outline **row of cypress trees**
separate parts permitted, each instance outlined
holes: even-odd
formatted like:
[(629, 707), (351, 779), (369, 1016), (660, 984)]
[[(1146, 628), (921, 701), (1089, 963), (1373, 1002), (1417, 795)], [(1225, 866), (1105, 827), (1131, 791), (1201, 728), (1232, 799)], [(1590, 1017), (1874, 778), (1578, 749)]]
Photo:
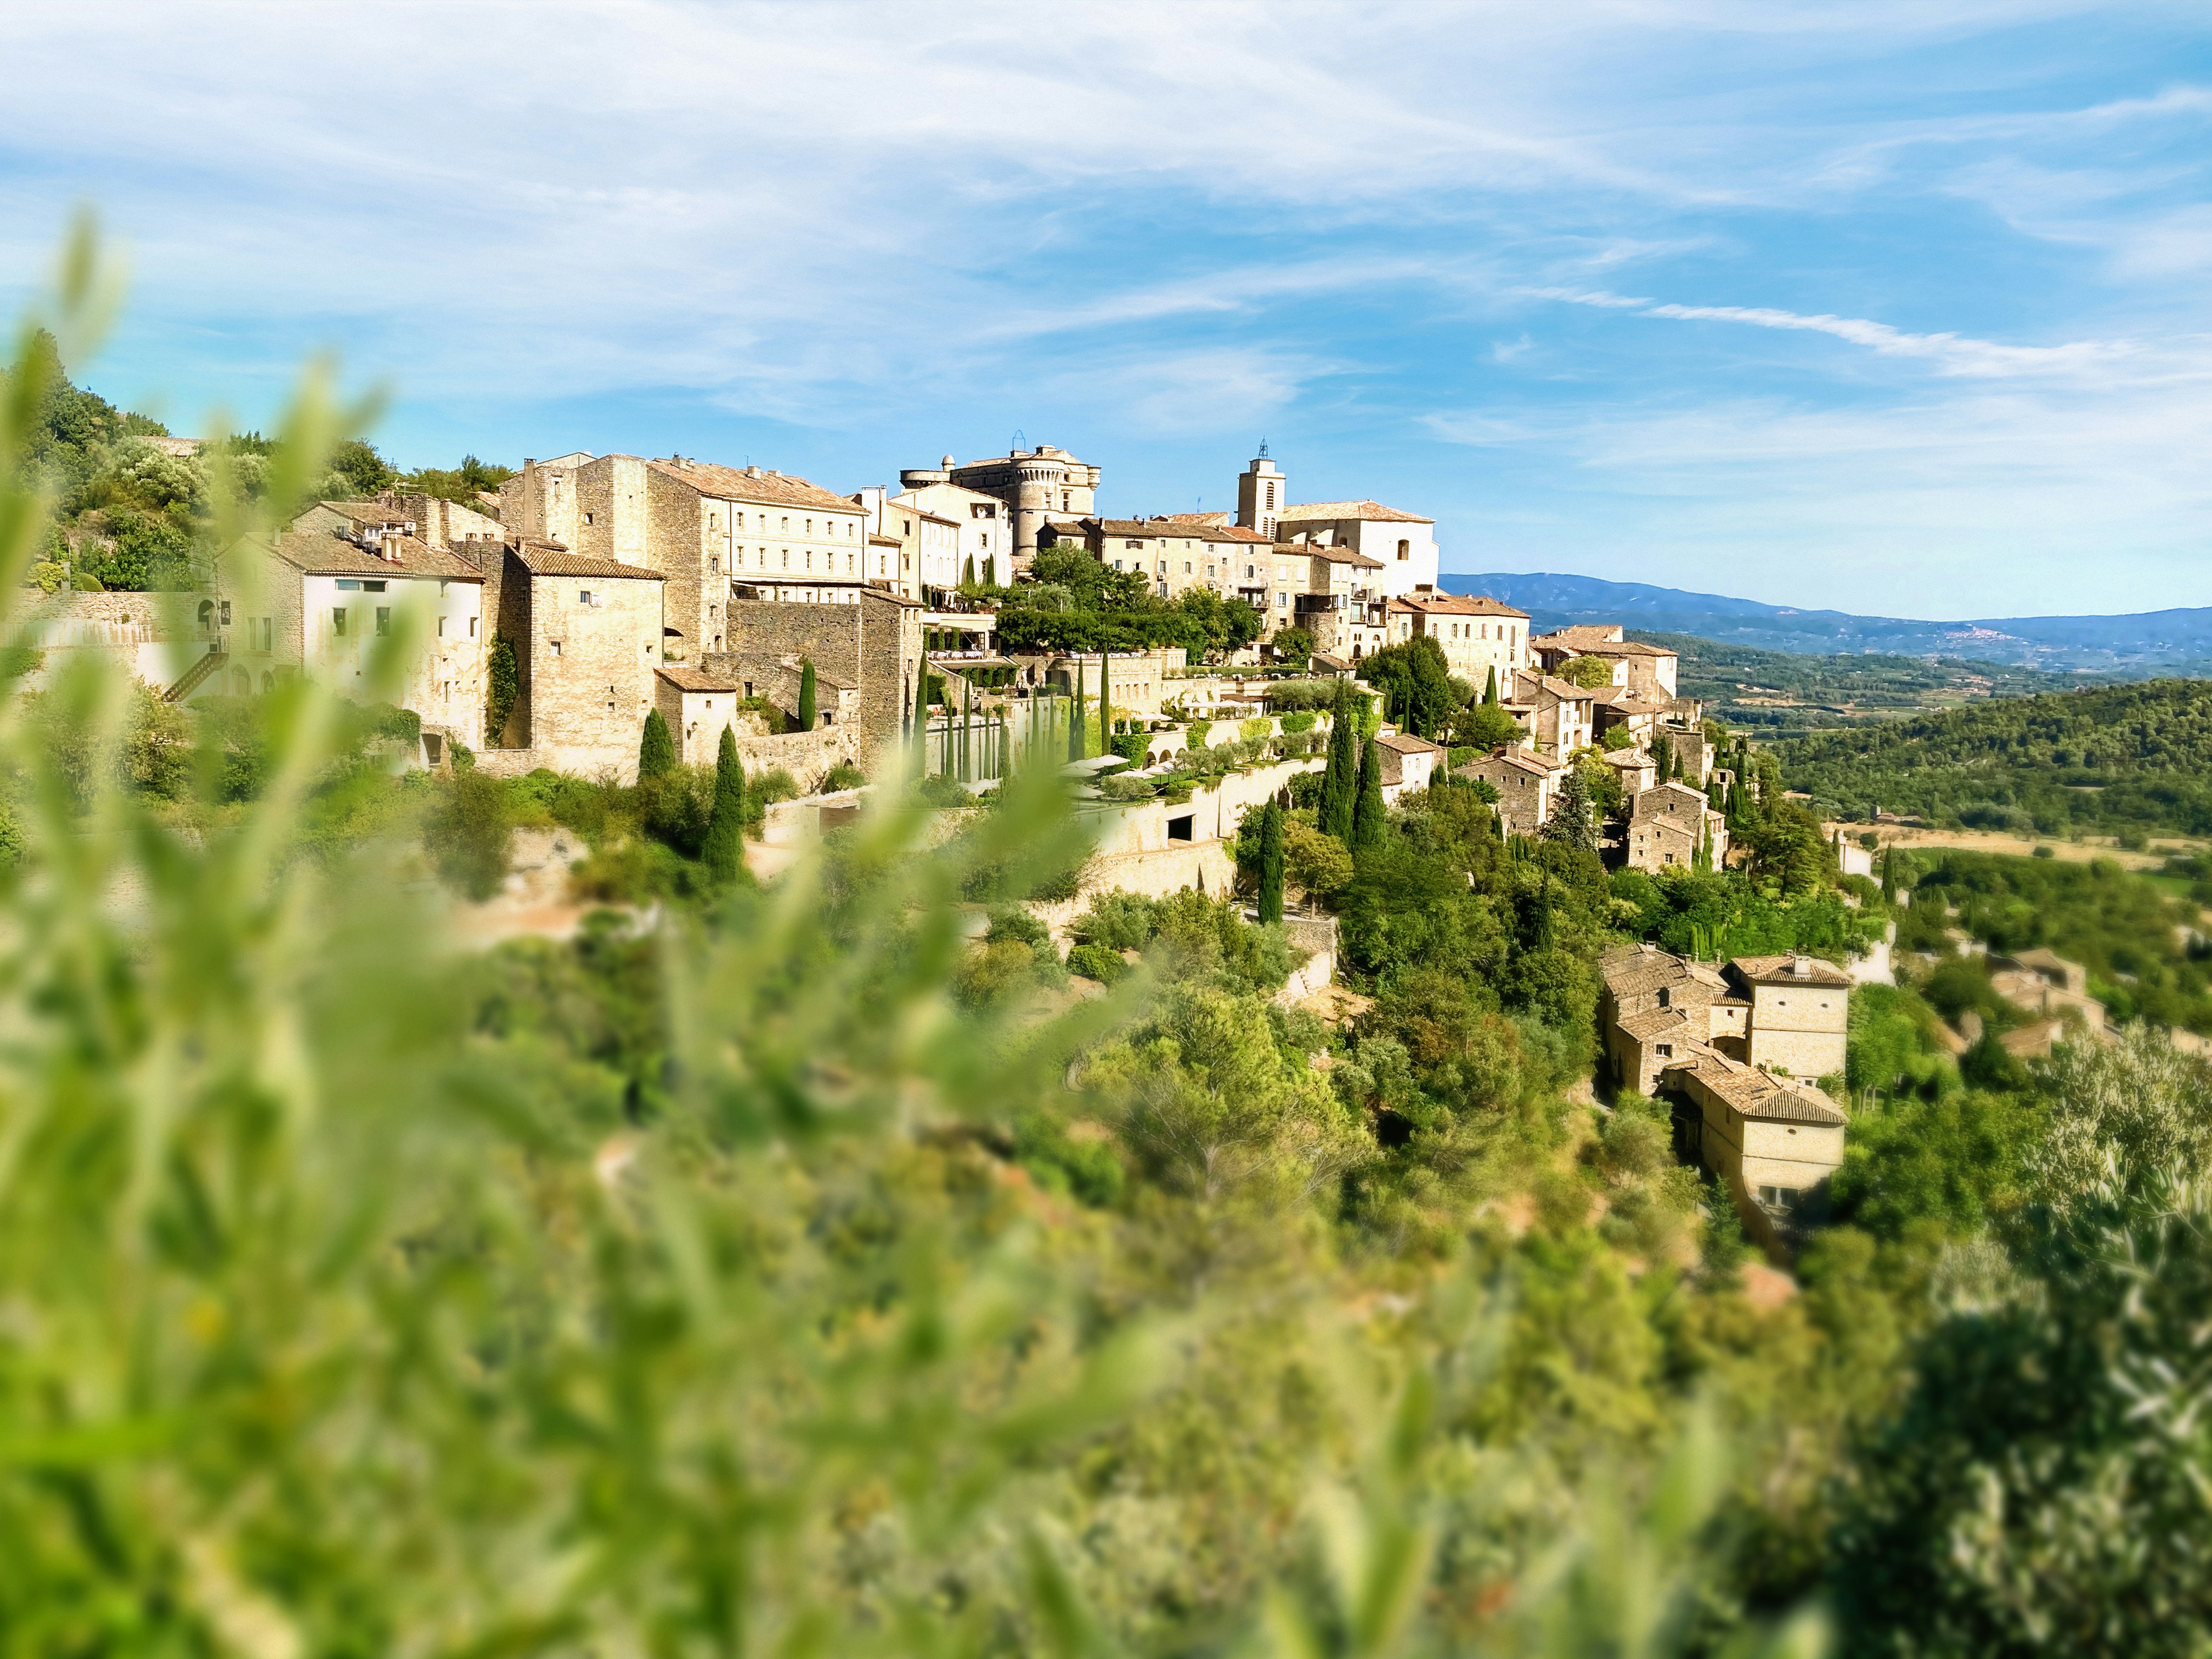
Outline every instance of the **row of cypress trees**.
[[(720, 880), (734, 880), (742, 860), (744, 827), (746, 811), (745, 780), (732, 729), (723, 727), (717, 757), (714, 793), (702, 850), (702, 860)], [(646, 715), (639, 753), (638, 776), (641, 786), (670, 776), (677, 767), (672, 732), (658, 708)]]

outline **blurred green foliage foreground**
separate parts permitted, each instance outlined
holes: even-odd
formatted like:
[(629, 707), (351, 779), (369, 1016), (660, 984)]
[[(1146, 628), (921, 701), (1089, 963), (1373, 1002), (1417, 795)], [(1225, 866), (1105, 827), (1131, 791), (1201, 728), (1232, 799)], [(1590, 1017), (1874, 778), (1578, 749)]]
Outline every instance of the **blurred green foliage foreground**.
[[(711, 907), (477, 955), (441, 945), (444, 904), (410, 850), (371, 836), (335, 850), (304, 811), (349, 722), (308, 686), (266, 699), (265, 765), (241, 802), (209, 737), (198, 817), (132, 786), (122, 754), (133, 696), (95, 673), (49, 689), (82, 739), (65, 768), (10, 691), (0, 702), (10, 838), (0, 889), (0, 1651), (28, 1655), (1586, 1655), (1818, 1651), (1832, 1606), (1856, 1653), (2203, 1653), (2205, 1282), (2202, 1200), (2099, 1158), (2118, 1145), (2147, 1170), (2190, 1141), (2202, 1091), (2155, 1055), (2081, 1077), (2051, 1254), (1951, 1234), (1928, 1212), (1808, 1253), (1794, 1302), (1747, 1294), (1740, 1241), (1666, 1155), (1664, 1119), (1629, 1103), (1600, 1130), (1563, 1096), (1589, 1036), (1525, 1011), (1583, 1004), (1604, 877), (1571, 848), (1524, 867), (1450, 794), (1375, 855), (1360, 936), (1410, 955), (1381, 1012), (1406, 1035), (1345, 1044), (1269, 1002), (1282, 953), (1203, 898), (1121, 917), (1145, 957), (1103, 1000), (1005, 992), (1035, 942), (1013, 912), (980, 952), (963, 941), (955, 902), (978, 869), (1009, 894), (1079, 854), (1048, 778), (925, 855), (917, 808), (887, 807), (770, 890), (740, 884)], [(18, 606), (46, 506), (18, 443), (38, 392), (27, 345), (0, 408), (0, 603)], [(304, 493), (340, 423), (311, 382), (289, 420), (264, 500)], [(90, 243), (79, 240), (45, 324), (76, 360), (94, 308)], [(1516, 1014), (1453, 951), (1530, 979)], [(1493, 890), (1532, 916), (1521, 945), (1491, 923)]]

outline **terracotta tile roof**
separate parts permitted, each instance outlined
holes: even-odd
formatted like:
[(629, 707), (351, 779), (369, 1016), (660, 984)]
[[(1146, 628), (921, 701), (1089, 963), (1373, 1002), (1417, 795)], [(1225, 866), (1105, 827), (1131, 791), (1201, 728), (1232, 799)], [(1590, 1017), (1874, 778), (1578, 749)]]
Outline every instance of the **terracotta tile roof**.
[(1326, 653), (1316, 652), (1311, 654), (1310, 661), (1312, 665), (1340, 674), (1348, 672), (1354, 665), (1350, 659)]
[(757, 468), (735, 468), (673, 457), (651, 460), (647, 464), (655, 471), (706, 495), (769, 505), (798, 507), (852, 514), (860, 511), (856, 503), (802, 478)]
[(1216, 529), (1231, 528), (1231, 514), (1224, 512), (1180, 514), (1162, 515), (1170, 522), (1185, 523)]
[(1727, 985), (1720, 975), (1709, 967), (1648, 945), (1641, 945), (1607, 953), (1601, 959), (1601, 977), (1616, 999), (1641, 994), (1661, 988), (1693, 982), (1717, 994), (1724, 992)]
[(904, 545), (897, 538), (880, 535), (872, 533), (867, 538), (870, 545), (892, 546), (896, 547)]
[(1633, 641), (1613, 641), (1572, 637), (1576, 630), (1571, 629), (1539, 637), (1531, 642), (1540, 647), (1577, 651), (1580, 654), (1611, 658), (1638, 657), (1651, 658), (1675, 658), (1680, 654), (1672, 649)]
[(655, 580), (667, 580), (662, 573), (617, 562), (575, 554), (559, 543), (527, 539), (514, 549), (518, 558), (533, 575)]
[(1688, 1019), (1680, 1010), (1670, 1008), (1656, 1009), (1624, 1018), (1617, 1022), (1618, 1027), (1640, 1043), (1688, 1025)]
[(1446, 752), (1442, 746), (1415, 735), (1401, 732), (1381, 732), (1375, 738), (1378, 746), (1389, 749), (1404, 755)]
[(483, 576), (475, 565), (449, 551), (434, 547), (415, 537), (403, 535), (396, 539), (397, 561), (386, 559), (345, 538), (356, 526), (365, 524), (373, 530), (377, 520), (364, 520), (325, 503), (296, 518), (271, 544), (259, 536), (251, 538), (256, 545), (270, 548), (280, 560), (305, 574), (390, 578), (398, 576), (482, 582)]
[(1255, 531), (1198, 521), (1186, 516), (1118, 520), (1099, 519), (1087, 521), (1103, 536), (1117, 538), (1173, 539), (1218, 544), (1226, 543), (1269, 544), (1270, 538)]
[(1538, 688), (1563, 701), (1577, 702), (1593, 702), (1595, 694), (1589, 689), (1583, 688), (1550, 675), (1534, 673), (1525, 670), (1516, 670), (1516, 692), (1525, 684), (1533, 691)]
[(1618, 631), (1619, 625), (1586, 624), (1571, 625), (1537, 637), (1530, 642), (1536, 647), (1554, 649), (1586, 651), (1592, 647), (1616, 645), (1621, 642), (1610, 637)]
[(1278, 514), (1279, 522), (1300, 522), (1326, 520), (1357, 520), (1403, 522), (1429, 524), (1434, 520), (1423, 516), (1386, 507), (1371, 500), (1362, 500), (1288, 505)]
[(1506, 748), (1468, 763), (1458, 769), (1463, 775), (1483, 765), (1501, 763), (1523, 771), (1540, 775), (1548, 778), (1557, 769), (1524, 750), (1514, 748)]
[(1510, 617), (1527, 621), (1528, 614), (1486, 596), (1472, 596), (1439, 592), (1402, 596), (1393, 600), (1391, 609), (1420, 613)]
[(655, 668), (657, 676), (683, 691), (698, 693), (734, 693), (738, 689), (735, 682), (687, 666), (663, 664)]
[[(1848, 988), (1851, 982), (1848, 975), (1834, 965), (1819, 958), (1808, 956), (1778, 955), (1734, 958), (1728, 965), (1750, 984), (1807, 984)], [(1796, 970), (1802, 963), (1802, 972)]]
[(1639, 793), (1632, 805), (1631, 818), (1644, 818), (1692, 805), (1700, 810), (1709, 810), (1710, 804), (1705, 794), (1692, 787), (1671, 781)]
[(1606, 752), (1601, 757), (1603, 763), (1622, 769), (1650, 768), (1656, 763), (1651, 755), (1638, 750), (1631, 749)]
[(1295, 542), (1273, 544), (1275, 555), (1322, 559), (1328, 562), (1366, 568), (1384, 568), (1382, 562), (1349, 548)]
[(1846, 1115), (1822, 1096), (1776, 1079), (1708, 1048), (1687, 1060), (1665, 1068), (1668, 1073), (1686, 1071), (1742, 1116), (1753, 1121), (1797, 1122), (1837, 1127), (1847, 1123)]

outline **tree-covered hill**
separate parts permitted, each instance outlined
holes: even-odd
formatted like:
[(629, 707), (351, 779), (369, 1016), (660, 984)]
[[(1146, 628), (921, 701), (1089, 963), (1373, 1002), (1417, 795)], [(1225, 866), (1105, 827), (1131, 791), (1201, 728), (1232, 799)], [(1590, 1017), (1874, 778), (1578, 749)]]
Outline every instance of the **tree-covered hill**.
[(2063, 693), (2004, 699), (1884, 724), (1800, 738), (1774, 745), (1788, 783), (1849, 817), (1864, 818), (1875, 809), (1978, 827), (2062, 834), (2075, 828), (2110, 831), (2143, 829), (2212, 835), (2212, 681), (2162, 680)]
[(1778, 738), (1945, 708), (1982, 700), (2073, 690), (2082, 683), (2081, 677), (1981, 661), (1866, 653), (1815, 655), (1769, 650), (1683, 634), (1632, 630), (1631, 637), (1676, 650), (1680, 656), (1678, 690), (1703, 702), (1712, 717), (1759, 735)]

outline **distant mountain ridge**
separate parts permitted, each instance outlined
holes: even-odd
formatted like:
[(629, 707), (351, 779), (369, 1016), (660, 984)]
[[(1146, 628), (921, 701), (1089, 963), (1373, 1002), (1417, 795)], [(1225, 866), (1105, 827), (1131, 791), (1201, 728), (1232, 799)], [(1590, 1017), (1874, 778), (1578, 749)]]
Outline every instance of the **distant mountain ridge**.
[(1542, 573), (1445, 574), (1439, 580), (1448, 592), (1488, 594), (1528, 611), (1539, 631), (1577, 623), (1618, 622), (1639, 631), (1675, 633), (1800, 655), (1863, 652), (1970, 659), (2056, 672), (2087, 672), (2145, 678), (2172, 673), (2212, 673), (2212, 608), (2185, 608), (2125, 615), (1994, 618), (1954, 622), (1925, 621), (1778, 606), (1753, 600), (1570, 574)]

